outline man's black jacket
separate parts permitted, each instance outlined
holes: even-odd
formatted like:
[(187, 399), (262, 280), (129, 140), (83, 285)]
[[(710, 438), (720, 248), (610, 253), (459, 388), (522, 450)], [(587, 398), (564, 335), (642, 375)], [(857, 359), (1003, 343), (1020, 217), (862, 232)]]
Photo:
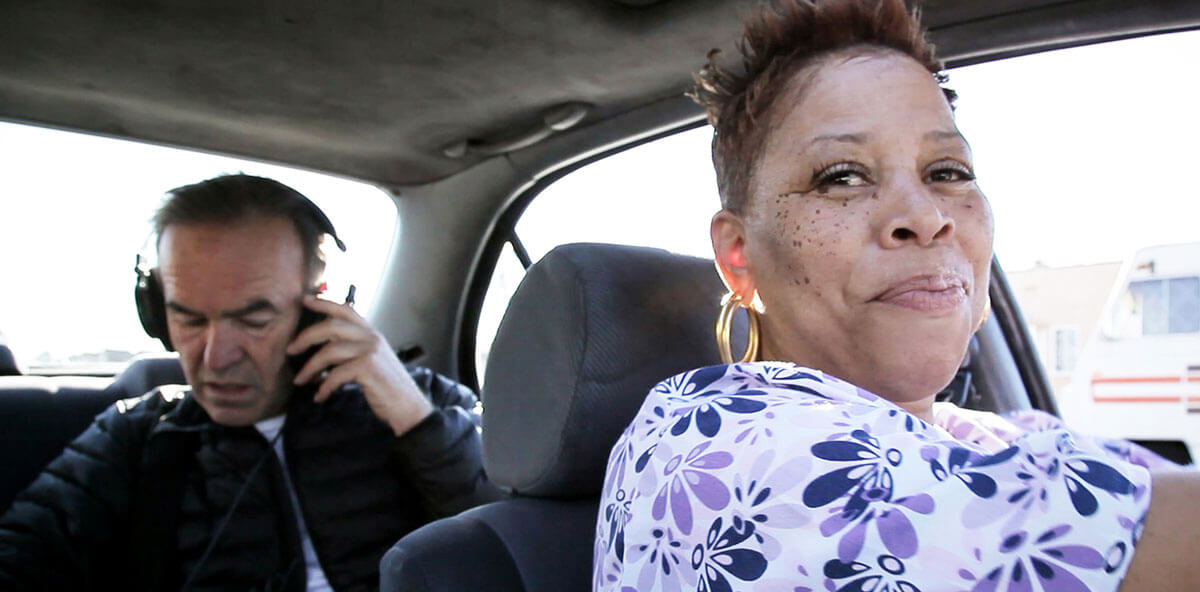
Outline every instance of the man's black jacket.
[[(177, 590), (190, 578), (194, 589), (304, 590), (305, 568), (294, 512), (279, 462), (265, 438), (253, 427), (230, 428), (214, 424), (184, 388), (164, 388), (137, 399), (120, 402), (104, 412), (16, 500), (0, 522), (0, 589), (74, 589)], [(467, 388), (425, 369), (415, 369), (411, 376), (433, 401), (436, 411), (399, 439), (374, 416), (360, 390), (346, 387), (322, 404), (312, 403), (310, 391), (296, 391), (290, 401), (282, 434), (287, 465), (312, 542), (334, 590), (376, 590), (379, 558), (399, 537), (427, 522), (497, 498), (497, 492), (484, 478), (473, 408), (476, 398)], [(240, 499), (207, 558), (200, 558), (240, 492)]]

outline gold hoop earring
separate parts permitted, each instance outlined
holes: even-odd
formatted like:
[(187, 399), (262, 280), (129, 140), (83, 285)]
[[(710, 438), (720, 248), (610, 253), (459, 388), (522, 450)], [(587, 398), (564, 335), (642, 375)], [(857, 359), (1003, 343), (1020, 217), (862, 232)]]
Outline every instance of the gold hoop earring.
[(990, 294), (985, 294), (985, 302), (982, 314), (980, 320), (975, 328), (975, 331), (979, 331), (989, 318), (992, 308), (992, 304)]
[(746, 309), (748, 317), (748, 325), (747, 348), (738, 363), (743, 363), (757, 361), (759, 348), (759, 337), (760, 329), (758, 312), (751, 306), (746, 305), (738, 294), (731, 292), (722, 297), (722, 307), (715, 328), (717, 346), (723, 362), (727, 364), (733, 363), (731, 339), (733, 317), (739, 307)]

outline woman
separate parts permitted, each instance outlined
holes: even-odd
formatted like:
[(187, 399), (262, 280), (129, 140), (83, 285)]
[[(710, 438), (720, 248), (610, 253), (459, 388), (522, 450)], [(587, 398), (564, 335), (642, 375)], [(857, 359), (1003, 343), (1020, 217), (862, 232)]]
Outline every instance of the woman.
[(986, 317), (993, 223), (988, 203), (974, 182), (970, 150), (955, 125), (940, 65), (901, 0), (789, 1), (750, 20), (743, 41), (744, 75), (710, 64), (701, 72), (696, 94), (715, 126), (714, 155), (723, 208), (712, 220), (711, 232), (717, 266), (731, 293), (717, 329), (729, 360), (727, 320), (737, 305), (750, 307), (761, 337), (739, 364), (700, 369), (660, 382), (612, 451), (601, 501), (594, 569), (596, 590), (1113, 590), (1181, 588), (1199, 581), (1195, 550), (1180, 543), (1200, 532), (1200, 519), (1185, 501), (1200, 494), (1200, 479), (1129, 444), (1078, 437), (1045, 413), (1006, 418), (934, 404), (935, 395), (954, 377), (970, 337)]

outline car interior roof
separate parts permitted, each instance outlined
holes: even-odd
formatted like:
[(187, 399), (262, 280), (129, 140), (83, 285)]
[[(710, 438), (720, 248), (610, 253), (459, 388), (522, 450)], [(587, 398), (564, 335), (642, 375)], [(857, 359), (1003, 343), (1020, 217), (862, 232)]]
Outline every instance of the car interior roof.
[[(569, 101), (588, 104), (583, 129), (681, 94), (711, 47), (731, 48), (752, 0), (511, 0), (291, 2), (254, 3), (220, 0), (211, 2), (4, 2), (0, 34), (0, 118), (277, 162), (396, 187), (422, 185), (454, 175), (484, 159), (486, 155), (445, 156), (444, 149), (457, 143), (503, 140), (537, 123), (547, 109)], [(1111, 38), (1200, 26), (1200, 2), (1165, 0), (1151, 3), (1116, 0), (930, 0), (922, 5), (924, 18), (943, 57), (952, 65)]]

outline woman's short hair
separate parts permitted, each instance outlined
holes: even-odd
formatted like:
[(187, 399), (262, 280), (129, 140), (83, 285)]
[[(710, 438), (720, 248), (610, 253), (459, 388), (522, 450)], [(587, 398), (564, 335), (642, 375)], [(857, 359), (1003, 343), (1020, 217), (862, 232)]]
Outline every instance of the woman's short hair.
[[(707, 64), (696, 76), (696, 84), (691, 93), (694, 99), (706, 108), (709, 122), (715, 127), (712, 149), (722, 207), (741, 213), (748, 202), (752, 177), (774, 122), (784, 114), (776, 108), (778, 100), (794, 87), (789, 83), (796, 73), (834, 57), (848, 57), (888, 51), (895, 51), (913, 58), (928, 70), (940, 84), (947, 80), (932, 45), (926, 41), (916, 9), (910, 13), (903, 0), (772, 0), (747, 20), (738, 47), (742, 63), (741, 72), (718, 65), (719, 50), (710, 51)], [(955, 92), (943, 88), (948, 101), (953, 102)]]

